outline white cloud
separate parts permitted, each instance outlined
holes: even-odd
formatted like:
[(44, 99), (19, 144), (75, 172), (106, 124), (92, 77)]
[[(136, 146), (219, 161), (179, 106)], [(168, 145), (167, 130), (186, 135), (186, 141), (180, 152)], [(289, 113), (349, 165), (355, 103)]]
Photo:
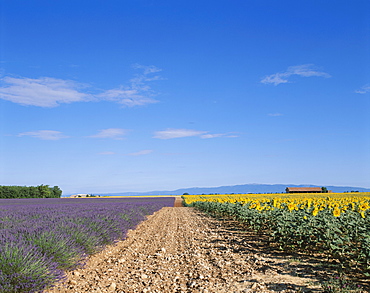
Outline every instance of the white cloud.
[(23, 105), (29, 105), (43, 107), (55, 107), (65, 103), (79, 102), (98, 101), (102, 100), (115, 102), (130, 107), (144, 105), (159, 102), (153, 98), (157, 93), (150, 87), (149, 83), (155, 81), (162, 80), (162, 77), (154, 74), (162, 70), (154, 66), (145, 66), (137, 64), (132, 68), (142, 70), (143, 73), (135, 75), (135, 77), (129, 80), (128, 85), (121, 85), (116, 88), (105, 90), (99, 93), (92, 94), (86, 92), (86, 88), (91, 88), (91, 86), (78, 83), (74, 81), (45, 77), (34, 79), (23, 77), (12, 77), (6, 76), (0, 80), (0, 99), (6, 100)]
[(147, 66), (138, 64), (134, 64), (132, 67), (135, 69), (143, 69), (144, 71), (144, 75), (148, 75), (149, 74), (159, 72), (163, 70), (159, 68), (158, 68), (155, 66)]
[(62, 133), (58, 131), (46, 130), (41, 130), (37, 131), (29, 132), (24, 132), (17, 135), (20, 136), (29, 136), (37, 138), (44, 140), (59, 140), (64, 138), (68, 138), (69, 137), (62, 134)]
[(266, 83), (264, 84), (270, 83), (274, 83), (272, 84), (277, 85), (282, 83), (286, 83), (290, 82), (286, 79), (283, 79), (287, 76), (282, 73), (278, 73), (265, 77), (262, 81), (261, 79), (261, 83)]
[(144, 89), (134, 89), (129, 87), (125, 87), (121, 86), (121, 87), (114, 89), (108, 90), (103, 93), (98, 95), (99, 98), (109, 101), (117, 102), (118, 103), (130, 107), (136, 106), (140, 106), (144, 105), (158, 102), (158, 101), (148, 96), (144, 95)]
[(233, 138), (238, 137), (238, 135), (225, 133), (221, 133), (223, 134), (209, 134), (201, 135), (200, 137), (203, 139), (207, 139), (221, 137)]
[(153, 152), (153, 150), (144, 150), (140, 151), (132, 153), (126, 154), (129, 156), (138, 156), (145, 155), (149, 154)]
[(362, 87), (361, 88), (360, 90), (356, 90), (355, 93), (364, 94), (369, 93), (370, 91), (370, 85), (366, 84), (368, 85), (366, 85)]
[(275, 85), (275, 86), (282, 83), (289, 83), (289, 82), (288, 78), (295, 75), (297, 76), (306, 77), (310, 77), (315, 76), (328, 78), (331, 77), (329, 74), (321, 71), (316, 70), (313, 65), (314, 64), (303, 64), (305, 65), (292, 66), (288, 67), (288, 69), (284, 72), (277, 73), (267, 76), (261, 80), (261, 83), (269, 84), (271, 83)]
[(105, 129), (101, 130), (96, 134), (88, 137), (93, 138), (106, 138), (118, 140), (122, 140), (124, 137), (128, 132), (129, 131), (124, 129), (118, 128), (108, 128), (110, 129)]
[(168, 139), (186, 137), (198, 136), (208, 133), (205, 131), (201, 131), (185, 129), (165, 129), (167, 130), (159, 131), (155, 132), (154, 138), (164, 139)]
[(208, 131), (201, 131), (186, 129), (167, 129), (163, 131), (159, 131), (155, 132), (154, 138), (165, 139), (179, 138), (186, 137), (195, 137), (193, 136), (199, 137), (203, 139), (206, 139), (220, 137), (237, 137), (236, 135), (228, 134), (209, 134)]
[(98, 95), (99, 98), (110, 101), (113, 101), (126, 106), (130, 107), (135, 106), (139, 106), (159, 102), (153, 98), (156, 94), (151, 88), (148, 83), (152, 81), (162, 80), (163, 78), (157, 75), (152, 77), (152, 74), (162, 70), (154, 66), (146, 66), (135, 64), (132, 68), (138, 69), (142, 69), (143, 73), (137, 75), (131, 79), (128, 86), (124, 86), (122, 85), (117, 88), (106, 91)]
[(283, 116), (283, 114), (279, 113), (269, 113), (268, 116), (275, 117)]
[(3, 85), (0, 88), (0, 98), (6, 100), (23, 105), (30, 105), (44, 107), (55, 107), (63, 103), (70, 103), (75, 102), (90, 101), (94, 99), (91, 95), (78, 91), (85, 86), (72, 81), (45, 77), (36, 79), (26, 78), (5, 77), (1, 80)]
[(225, 134), (206, 134), (199, 136), (203, 139), (207, 139), (214, 138), (218, 137), (225, 136)]

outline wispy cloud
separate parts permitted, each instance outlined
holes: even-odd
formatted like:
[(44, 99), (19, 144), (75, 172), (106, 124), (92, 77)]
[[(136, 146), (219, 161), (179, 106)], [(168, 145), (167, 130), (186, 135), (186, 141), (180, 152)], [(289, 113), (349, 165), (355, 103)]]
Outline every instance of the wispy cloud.
[(275, 117), (283, 116), (283, 114), (279, 113), (269, 113), (268, 116)]
[(92, 95), (79, 91), (86, 86), (72, 81), (45, 77), (36, 79), (18, 77), (20, 78), (12, 77), (4, 77), (1, 81), (0, 94), (0, 98), (6, 100), (23, 105), (30, 105), (44, 107), (55, 107), (63, 103), (81, 102), (94, 100)]
[(154, 138), (165, 139), (169, 139), (187, 137), (198, 136), (203, 135), (207, 133), (206, 131), (201, 131), (186, 129), (165, 129), (167, 130), (159, 131), (155, 132), (154, 137)]
[(29, 136), (44, 140), (59, 140), (64, 138), (68, 138), (69, 137), (62, 134), (62, 133), (58, 131), (48, 130), (40, 130), (38, 131), (24, 132), (17, 135), (21, 137), (24, 136)]
[(131, 79), (128, 86), (121, 85), (117, 88), (108, 90), (98, 95), (99, 98), (110, 101), (113, 101), (126, 106), (130, 107), (135, 106), (139, 106), (159, 102), (153, 98), (156, 94), (149, 85), (149, 82), (163, 79), (160, 75), (152, 75), (162, 70), (154, 66), (146, 66), (135, 64), (132, 68), (143, 70), (143, 73), (137, 75)]
[(128, 87), (121, 86), (121, 87), (114, 89), (108, 90), (103, 93), (98, 95), (99, 98), (104, 100), (116, 102), (122, 105), (128, 106), (129, 107), (146, 105), (147, 104), (157, 103), (159, 101), (144, 95), (144, 89), (135, 89)]
[(277, 73), (264, 77), (261, 81), (261, 83), (268, 84), (274, 84), (275, 86), (282, 83), (289, 83), (289, 78), (292, 76), (311, 77), (315, 76), (319, 77), (323, 77), (327, 78), (332, 77), (327, 73), (323, 72), (316, 69), (315, 68), (313, 64), (303, 64), (305, 65), (292, 66), (288, 67), (288, 68), (285, 72), (281, 72)]
[(201, 135), (199, 136), (203, 139), (207, 139), (221, 137), (226, 135), (224, 134), (203, 134), (205, 135)]
[(127, 154), (129, 156), (138, 156), (147, 155), (153, 152), (153, 150), (144, 150), (140, 151)]
[(144, 71), (144, 75), (147, 75), (152, 73), (156, 73), (161, 71), (163, 70), (155, 66), (147, 66), (138, 64), (134, 64), (132, 67), (135, 69), (143, 69)]
[(203, 139), (207, 139), (219, 137), (238, 137), (236, 136), (238, 135), (225, 133), (226, 134), (211, 134), (207, 132), (209, 131), (202, 131), (187, 129), (171, 129), (171, 128), (164, 130), (155, 132), (154, 137), (154, 138), (163, 139), (183, 138), (184, 137), (199, 137)]
[(235, 134), (225, 133), (221, 133), (219, 134), (209, 134), (201, 135), (200, 138), (205, 139), (215, 138), (219, 137), (223, 137), (232, 138), (239, 137), (239, 136)]
[(110, 128), (108, 129), (104, 129), (99, 131), (97, 134), (89, 136), (91, 138), (106, 138), (118, 140), (122, 140), (124, 137), (128, 132), (128, 130), (119, 128)]
[(117, 88), (105, 90), (93, 94), (89, 92), (97, 91), (87, 84), (82, 84), (74, 81), (47, 77), (43, 77), (34, 79), (23, 77), (14, 77), (6, 76), (0, 79), (0, 99), (7, 100), (17, 104), (44, 107), (55, 107), (65, 103), (79, 102), (98, 101), (102, 100), (115, 102), (128, 107), (139, 106), (159, 102), (153, 97), (158, 94), (149, 86), (150, 82), (164, 79), (156, 73), (162, 70), (154, 66), (147, 66), (136, 64), (132, 68), (144, 71), (143, 73), (135, 75), (134, 78), (130, 79), (127, 85), (119, 85)]
[(370, 85), (368, 84), (364, 86), (360, 88), (361, 89), (355, 91), (355, 93), (361, 94), (365, 94), (370, 92)]

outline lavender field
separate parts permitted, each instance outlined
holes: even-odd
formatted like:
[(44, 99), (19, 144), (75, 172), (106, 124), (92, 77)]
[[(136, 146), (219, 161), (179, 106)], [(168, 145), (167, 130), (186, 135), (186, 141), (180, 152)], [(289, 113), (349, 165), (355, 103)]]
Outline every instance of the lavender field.
[(40, 292), (65, 278), (65, 271), (70, 270), (83, 265), (88, 256), (102, 250), (104, 246), (125, 238), (129, 229), (135, 228), (145, 217), (164, 207), (174, 206), (174, 198), (93, 198), (69, 199), (64, 198), (60, 199), (0, 199), (0, 292)]

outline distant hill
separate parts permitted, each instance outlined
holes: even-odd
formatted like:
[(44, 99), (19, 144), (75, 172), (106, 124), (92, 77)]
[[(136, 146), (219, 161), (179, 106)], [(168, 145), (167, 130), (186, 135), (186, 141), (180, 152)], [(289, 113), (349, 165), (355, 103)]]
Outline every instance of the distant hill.
[[(199, 187), (185, 188), (169, 191), (159, 191), (137, 192), (110, 193), (104, 194), (99, 194), (102, 196), (129, 196), (152, 195), (181, 195), (185, 193), (192, 194), (209, 194), (213, 193), (224, 194), (229, 194), (233, 193), (235, 194), (258, 193), (284, 193), (286, 187), (322, 187), (317, 185), (313, 185), (275, 184), (270, 185), (268, 184), (246, 184), (242, 185), (225, 186), (215, 187)], [(324, 186), (329, 190), (336, 192), (349, 192), (353, 191), (366, 192), (370, 192), (370, 189), (366, 188), (345, 186)]]

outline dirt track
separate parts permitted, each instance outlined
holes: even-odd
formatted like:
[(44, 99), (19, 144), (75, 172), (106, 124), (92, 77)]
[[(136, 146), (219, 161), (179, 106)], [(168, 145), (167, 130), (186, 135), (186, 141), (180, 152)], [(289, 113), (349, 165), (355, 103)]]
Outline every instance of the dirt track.
[(246, 232), (228, 227), (221, 222), (203, 215), (192, 208), (182, 207), (161, 209), (138, 226), (136, 230), (129, 232), (127, 239), (107, 248), (102, 252), (91, 257), (85, 268), (68, 273), (68, 282), (47, 292), (199, 292), (320, 292), (320, 286), (309, 286), (316, 280), (312, 272), (313, 265), (298, 262), (263, 251), (255, 239), (251, 239)]

